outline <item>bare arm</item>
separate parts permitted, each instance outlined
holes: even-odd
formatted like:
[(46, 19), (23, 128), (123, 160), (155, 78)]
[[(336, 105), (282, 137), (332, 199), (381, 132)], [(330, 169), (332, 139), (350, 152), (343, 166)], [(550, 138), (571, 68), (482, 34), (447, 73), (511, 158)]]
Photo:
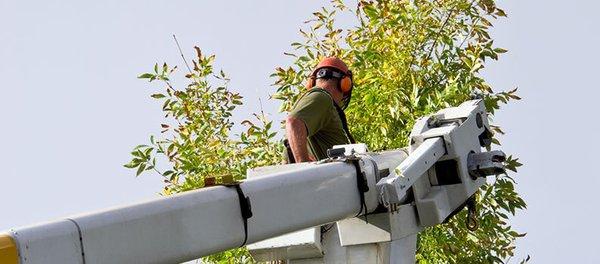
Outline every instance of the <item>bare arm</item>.
[(290, 116), (288, 116), (286, 120), (286, 132), (289, 143), (296, 162), (303, 162), (314, 161), (314, 158), (309, 155), (307, 148), (307, 131), (305, 123), (300, 119)]

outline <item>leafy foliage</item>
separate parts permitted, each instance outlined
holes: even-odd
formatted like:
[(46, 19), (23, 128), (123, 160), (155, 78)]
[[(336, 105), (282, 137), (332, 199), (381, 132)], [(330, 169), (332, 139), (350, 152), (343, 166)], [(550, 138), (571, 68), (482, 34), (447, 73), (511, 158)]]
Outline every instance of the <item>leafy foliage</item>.
[[(170, 76), (176, 68), (170, 68), (166, 63), (161, 67), (155, 65), (154, 72), (141, 74), (138, 78), (164, 82), (163, 93), (152, 94), (151, 97), (162, 102), (162, 109), (165, 113), (165, 123), (161, 124), (162, 131), (159, 136), (151, 135), (149, 144), (136, 146), (132, 152), (132, 160), (124, 167), (137, 169), (137, 175), (151, 170), (162, 176), (166, 184), (164, 194), (176, 193), (203, 187), (206, 179), (220, 183), (243, 179), (247, 168), (269, 165), (279, 161), (280, 157), (279, 145), (274, 143), (276, 132), (272, 132), (272, 121), (268, 121), (263, 114), (255, 116), (255, 123), (246, 119), (241, 123), (248, 128), (235, 138), (231, 133), (234, 124), (230, 120), (233, 110), (242, 103), (240, 95), (229, 91), (227, 85), (229, 80), (223, 71), (214, 74), (212, 66), (215, 56), (204, 56), (196, 46), (196, 59), (192, 60), (193, 66), (185, 76), (189, 83), (184, 89), (177, 89), (171, 84)], [(168, 168), (164, 170), (158, 170), (161, 159)], [(218, 83), (215, 88), (211, 83)]]
[[(506, 50), (495, 46), (488, 32), (494, 20), (507, 14), (491, 0), (436, 0), (360, 1), (355, 8), (349, 8), (340, 0), (333, 0), (330, 6), (314, 13), (304, 29), (299, 30), (303, 40), (291, 44), (293, 51), (285, 54), (294, 58), (292, 65), (277, 68), (273, 74), (277, 91), (271, 98), (282, 101), (280, 111), (289, 111), (303, 90), (304, 81), (316, 63), (324, 56), (337, 56), (348, 62), (354, 73), (355, 88), (352, 102), (347, 112), (351, 131), (357, 140), (366, 143), (373, 151), (404, 147), (415, 118), (437, 111), (442, 108), (456, 105), (475, 96), (484, 99), (487, 110), (493, 115), (503, 104), (519, 99), (515, 90), (495, 92), (480, 74), (488, 60), (497, 60)], [(150, 136), (150, 144), (137, 146), (132, 153), (132, 161), (124, 166), (137, 170), (137, 174), (152, 170), (164, 177), (166, 185), (163, 193), (168, 194), (203, 187), (207, 177), (222, 182), (243, 178), (247, 168), (279, 163), (282, 151), (272, 130), (272, 122), (267, 120), (263, 114), (255, 115), (254, 122), (247, 120), (242, 122), (248, 129), (239, 135), (231, 135), (233, 124), (230, 120), (232, 112), (241, 102), (241, 96), (226, 89), (228, 80), (222, 71), (215, 75), (212, 66), (214, 56), (203, 56), (196, 47), (197, 56), (186, 77), (189, 83), (184, 89), (175, 89), (169, 79), (174, 69), (165, 64), (161, 67), (156, 65), (153, 72), (141, 74), (138, 78), (164, 82), (165, 91), (151, 96), (162, 102), (167, 121), (160, 136)], [(513, 230), (509, 224), (510, 216), (527, 206), (514, 190), (515, 181), (510, 175), (500, 175), (484, 187), (478, 196), (479, 229), (473, 233), (465, 228), (466, 212), (461, 212), (448, 223), (427, 229), (419, 234), (417, 258), (418, 263), (500, 263), (514, 255), (514, 241), (524, 235)], [(229, 263), (235, 258), (237, 262), (251, 262), (245, 250), (239, 249), (215, 255), (205, 259), (210, 262)], [(336, 23), (337, 15), (344, 12), (352, 14), (356, 23), (352, 28), (339, 28)], [(522, 164), (512, 156), (507, 160), (508, 168), (515, 171)], [(167, 170), (158, 170), (157, 159), (166, 161)], [(493, 131), (502, 134), (501, 128), (496, 126)]]

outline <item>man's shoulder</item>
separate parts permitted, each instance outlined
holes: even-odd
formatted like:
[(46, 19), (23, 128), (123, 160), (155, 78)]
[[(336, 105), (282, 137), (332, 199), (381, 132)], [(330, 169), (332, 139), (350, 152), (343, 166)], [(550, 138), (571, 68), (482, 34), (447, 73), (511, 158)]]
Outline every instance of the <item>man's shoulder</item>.
[(323, 89), (319, 88), (313, 88), (304, 95), (300, 100), (301, 101), (310, 102), (323, 103), (327, 104), (332, 102), (332, 100), (331, 96), (328, 92)]
[(313, 88), (301, 97), (296, 103), (290, 112), (291, 116), (302, 117), (302, 119), (313, 118), (325, 114), (327, 115), (333, 111), (333, 102), (329, 94), (325, 91), (321, 89), (317, 89)]

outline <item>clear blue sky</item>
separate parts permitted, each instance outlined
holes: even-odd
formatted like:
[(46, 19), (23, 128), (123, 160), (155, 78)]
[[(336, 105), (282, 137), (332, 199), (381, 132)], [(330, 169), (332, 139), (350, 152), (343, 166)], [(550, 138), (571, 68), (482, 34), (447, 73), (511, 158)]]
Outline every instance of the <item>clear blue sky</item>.
[[(258, 111), (258, 98), (266, 99), (272, 90), (268, 76), (275, 67), (289, 61), (282, 54), (299, 36), (297, 31), (309, 14), (323, 3), (318, 1), (53, 1), (0, 1), (0, 70), (1, 118), (0, 184), (3, 203), (0, 216), (0, 230), (154, 197), (163, 185), (158, 177), (133, 178), (133, 172), (123, 168), (132, 147), (147, 140), (149, 133), (158, 133), (161, 114), (158, 105), (148, 97), (154, 87), (134, 78), (157, 62), (181, 63), (170, 35), (175, 34), (190, 57), (194, 44), (217, 56), (217, 66), (225, 69), (232, 79), (231, 87), (245, 96), (247, 105), (238, 112), (238, 118), (244, 118), (247, 112)], [(498, 22), (493, 32), (497, 44), (511, 51), (498, 62), (489, 63), (485, 74), (496, 89), (510, 89), (518, 85), (523, 100), (504, 109), (494, 118), (508, 133), (503, 139), (503, 149), (520, 157), (525, 165), (517, 176), (519, 189), (530, 208), (512, 221), (517, 229), (529, 234), (518, 242), (518, 255), (511, 263), (531, 253), (534, 263), (599, 263), (600, 255), (597, 246), (598, 193), (599, 173), (593, 166), (599, 144), (595, 137), (599, 132), (597, 102), (598, 93), (597, 71), (600, 19), (597, 15), (598, 1), (511, 0), (498, 3), (509, 12), (509, 18)], [(265, 111), (276, 114), (277, 103), (265, 102)]]

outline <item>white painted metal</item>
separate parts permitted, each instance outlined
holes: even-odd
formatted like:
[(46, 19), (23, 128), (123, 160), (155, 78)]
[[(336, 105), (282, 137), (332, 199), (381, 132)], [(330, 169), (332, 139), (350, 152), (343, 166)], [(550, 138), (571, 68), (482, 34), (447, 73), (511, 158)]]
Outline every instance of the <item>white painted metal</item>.
[(313, 263), (337, 264), (361, 264), (365, 263), (380, 264), (410, 264), (415, 263), (416, 239), (416, 233), (399, 239), (386, 242), (341, 246), (338, 241), (339, 232), (329, 232), (324, 238), (325, 255), (320, 262)]
[[(176, 263), (194, 259), (241, 245), (244, 237), (243, 225), (237, 195), (234, 189), (222, 186), (216, 186), (157, 199), (139, 204), (78, 216), (70, 217), (80, 227), (86, 264), (105, 263)], [(251, 201), (253, 216), (248, 222), (248, 244), (279, 235), (351, 217), (358, 213), (360, 206), (354, 166), (343, 162), (331, 163), (302, 165), (284, 169), (280, 172), (275, 168), (268, 174), (243, 182), (242, 188)], [(20, 244), (34, 245), (38, 248), (61, 248), (58, 252), (49, 250), (32, 252), (46, 257), (70, 252), (62, 248), (77, 248), (79, 241), (78, 235), (73, 235), (76, 229), (53, 229), (57, 225), (63, 225), (65, 220), (30, 228), (15, 229), (16, 234), (37, 234), (46, 229), (51, 230), (54, 237), (62, 237), (66, 239), (50, 239), (30, 236), (27, 241), (14, 236)], [(375, 186), (376, 181), (373, 166), (370, 162), (362, 162), (363, 169), (367, 174), (370, 191), (365, 194), (368, 209), (377, 208), (378, 196)], [(405, 155), (403, 151), (385, 153), (372, 157), (384, 166), (396, 166)], [(66, 263), (61, 261), (53, 262), (44, 260), (27, 263)]]
[(319, 227), (314, 228), (310, 228), (254, 243), (247, 246), (248, 250), (252, 253), (254, 260), (259, 261), (264, 261), (288, 259), (296, 259), (319, 258), (323, 256), (321, 241), (321, 231)]
[[(444, 139), (446, 154), (439, 161), (445, 161), (452, 160), (456, 162), (455, 172), (461, 182), (455, 184), (439, 185), (433, 183), (425, 178), (413, 186), (413, 193), (415, 197), (415, 203), (418, 210), (420, 223), (425, 226), (431, 226), (443, 222), (449, 214), (461, 205), (485, 183), (485, 178), (472, 179), (469, 173), (468, 165), (469, 155), (473, 153), (480, 153), (482, 148), (479, 136), (489, 132), (488, 118), (483, 100), (474, 100), (462, 103), (460, 106), (443, 109), (431, 116), (419, 119), (413, 128), (410, 137), (412, 143), (411, 150), (415, 150), (427, 139), (440, 137)], [(431, 172), (438, 178), (445, 178), (450, 176), (450, 171), (435, 171)]]
[[(320, 234), (320, 227), (313, 227), (260, 241), (246, 246), (251, 253), (253, 258), (258, 261), (269, 261), (287, 259), (297, 259), (318, 258), (322, 257), (322, 248)], [(279, 173), (292, 171), (312, 166), (312, 163), (297, 163), (293, 164), (270, 166), (255, 168), (248, 170), (247, 175), (247, 179), (255, 179), (273, 173)]]
[(391, 241), (389, 245), (390, 246), (389, 255), (389, 262), (387, 263), (394, 264), (415, 264), (415, 259), (417, 240), (417, 236), (418, 235), (414, 234), (409, 236)]
[(72, 218), (81, 226), (86, 264), (95, 263), (177, 263), (195, 259), (201, 256), (215, 251), (224, 250), (236, 244), (240, 244), (243, 239), (242, 221), (235, 191), (224, 187), (215, 187), (176, 195), (168, 199), (161, 199), (145, 203)]
[[(378, 171), (389, 171), (400, 165), (401, 162), (408, 156), (407, 151), (403, 149), (376, 153), (364, 153), (368, 150), (364, 144), (351, 144), (345, 145), (334, 146), (334, 148), (345, 148), (347, 154), (359, 154), (364, 160), (362, 161), (363, 169), (368, 175), (372, 165), (371, 161), (376, 162)], [(265, 240), (258, 243), (249, 245), (249, 250), (252, 256), (263, 261), (272, 261), (285, 259), (294, 260), (293, 263), (317, 263), (324, 263), (322, 258), (316, 258), (312, 260), (308, 260), (304, 257), (294, 258), (280, 258), (282, 253), (281, 244), (281, 240), (287, 237), (293, 240), (298, 239), (296, 236), (301, 236), (301, 234), (295, 233), (291, 233), (286, 235)], [(272, 166), (253, 169), (248, 172), (248, 178), (253, 179), (263, 177), (268, 174), (276, 172), (280, 173), (293, 171), (310, 166), (307, 162), (299, 164)], [(338, 241), (328, 243), (329, 251), (340, 251), (335, 247), (340, 247), (340, 242), (338, 237)], [(292, 250), (297, 247), (304, 246), (303, 243), (292, 243), (286, 248)], [(379, 180), (369, 176), (368, 180), (370, 188), (374, 188), (373, 183)], [(355, 255), (359, 251), (357, 246), (353, 252)], [(369, 203), (368, 208), (373, 209), (373, 205)], [(314, 244), (313, 247), (322, 246)], [(329, 263), (340, 263), (334, 261)], [(324, 209), (319, 206), (319, 210)], [(333, 257), (328, 260), (333, 261)], [(379, 227), (371, 227), (377, 229)], [(328, 233), (334, 232), (330, 230)]]
[(344, 153), (347, 157), (348, 156), (356, 154), (365, 154), (369, 152), (368, 147), (363, 143), (357, 143), (355, 144), (335, 145), (331, 148), (333, 149), (340, 148), (344, 148)]
[(419, 221), (416, 206), (412, 204), (406, 204), (399, 206), (388, 214), (387, 219), (389, 222), (389, 229), (391, 233), (391, 240), (395, 240), (399, 239), (416, 234), (421, 231), (423, 227)]
[[(339, 232), (336, 225), (328, 232), (323, 237), (324, 256), (318, 263), (315, 259), (313, 263), (336, 264), (361, 264), (365, 263), (380, 264), (385, 264), (389, 263), (389, 242), (379, 243), (373, 243), (356, 245), (342, 246), (340, 244)], [(290, 262), (295, 264), (297, 262)]]
[(337, 222), (341, 246), (357, 245), (361, 244), (387, 242), (399, 239), (416, 234), (423, 229), (419, 222), (416, 207), (411, 204), (405, 204), (398, 207), (392, 211), (370, 215), (368, 217), (368, 223), (363, 219), (354, 218), (342, 220)]
[[(356, 218), (349, 218), (336, 222), (337, 228), (340, 234), (340, 242), (341, 246), (346, 246), (375, 243), (391, 241), (390, 231), (382, 227), (368, 223), (364, 219)], [(369, 222), (375, 220), (374, 217), (369, 217)]]
[[(422, 228), (442, 222), (452, 211), (456, 209), (484, 183), (484, 178), (472, 179), (469, 175), (468, 154), (481, 152), (480, 140), (485, 140), (488, 125), (483, 101), (469, 101), (458, 107), (445, 109), (429, 117), (418, 120), (411, 134), (411, 154), (408, 159), (405, 150), (368, 154), (365, 144), (343, 146), (346, 151), (361, 158), (359, 162), (368, 182), (369, 190), (365, 195), (366, 205), (370, 213), (383, 201), (390, 211), (369, 216), (369, 225), (352, 218), (360, 209), (355, 167), (340, 160), (260, 168), (248, 172), (249, 179), (241, 184), (244, 194), (250, 198), (253, 215), (248, 221), (248, 243), (260, 242), (250, 246), (251, 252), (273, 258), (287, 258), (293, 263), (413, 263), (417, 234)], [(237, 192), (231, 187), (215, 186), (133, 205), (74, 217), (37, 226), (14, 229), (9, 232), (17, 244), (22, 263), (83, 263), (87, 264), (108, 263), (178, 263), (239, 246), (245, 238)], [(319, 245), (320, 230), (312, 227), (348, 218), (323, 235), (323, 239)], [(265, 240), (274, 237), (307, 228), (304, 236)], [(453, 161), (454, 166), (444, 170), (436, 170), (434, 165), (443, 161)], [(412, 188), (413, 200), (405, 201), (407, 188)], [(382, 179), (380, 174), (387, 171), (391, 175)], [(453, 176), (456, 183), (443, 183)], [(288, 251), (282, 255), (275, 254), (275, 250)], [(298, 251), (290, 252), (295, 246)]]
[[(308, 259), (288, 259), (287, 264), (362, 264), (366, 263), (373, 264), (403, 264), (414, 263), (415, 259), (416, 241), (416, 232), (393, 241), (382, 242), (350, 245), (343, 246), (340, 244), (342, 232), (337, 229), (340, 225), (335, 225), (332, 229), (323, 235), (322, 245), (324, 253), (323, 257), (312, 258)], [(365, 234), (359, 234), (359, 236), (365, 236)]]
[(436, 161), (440, 159), (444, 155), (445, 151), (444, 142), (442, 138), (437, 137), (435, 138), (431, 138), (426, 140), (414, 151), (387, 177), (379, 181), (378, 185), (383, 186), (383, 196), (386, 200), (383, 202), (387, 204), (394, 203), (402, 203), (406, 197), (407, 190), (412, 187), (412, 185), (434, 165)]
[(19, 252), (20, 264), (52, 263), (61, 263), (78, 264), (82, 263), (82, 253), (77, 226), (71, 221), (67, 220), (56, 221), (56, 222), (40, 224), (35, 226), (19, 229), (9, 231), (9, 233), (14, 239), (17, 245)]

